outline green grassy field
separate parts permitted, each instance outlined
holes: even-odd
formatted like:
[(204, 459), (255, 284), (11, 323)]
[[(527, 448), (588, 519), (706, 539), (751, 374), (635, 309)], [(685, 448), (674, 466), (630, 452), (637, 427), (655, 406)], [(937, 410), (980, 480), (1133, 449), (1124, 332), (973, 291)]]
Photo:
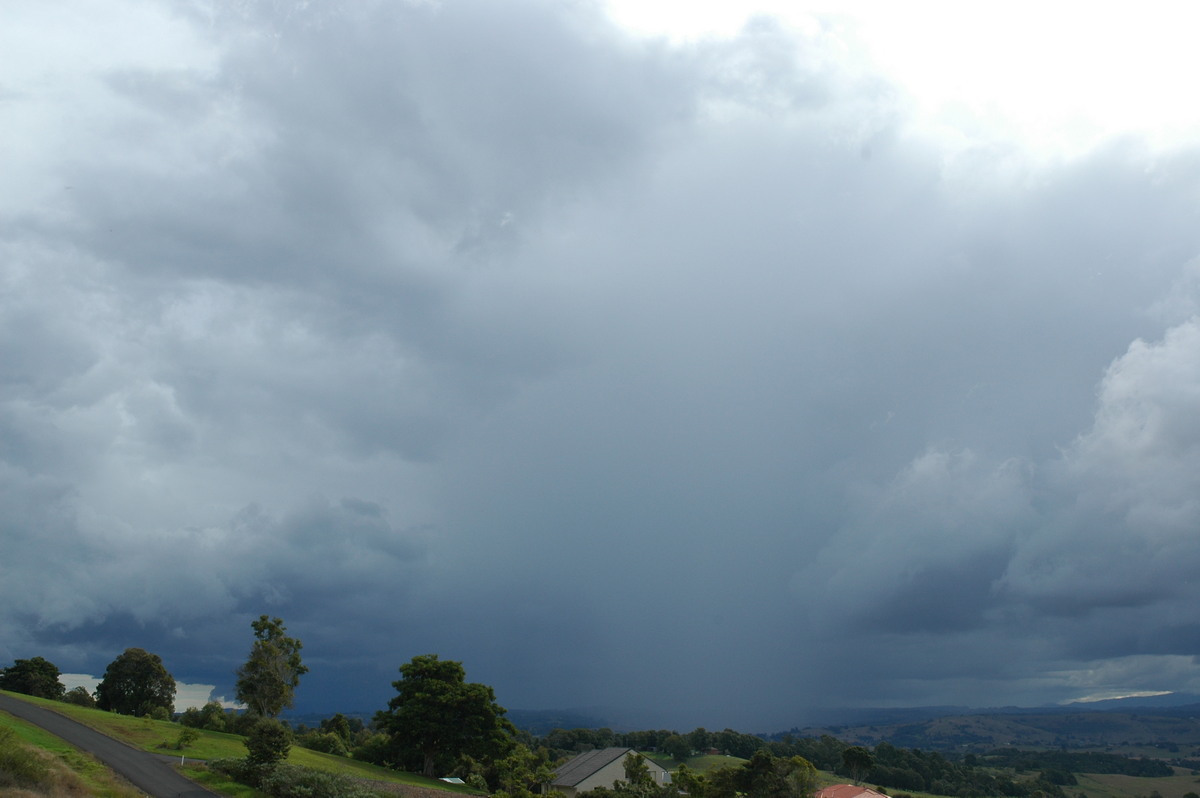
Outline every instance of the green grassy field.
[[(242, 736), (201, 730), (199, 739), (181, 751), (174, 747), (182, 728), (178, 723), (126, 716), (45, 699), (5, 692), (9, 696), (34, 703), (65, 715), (102, 733), (149, 752), (182, 756), (186, 770), (187, 760), (202, 760), (245, 757), (246, 752)], [(401, 772), (293, 746), (287, 761), (292, 764), (327, 772), (392, 783), (409, 784), (443, 791), (477, 795), (477, 791), (461, 785), (454, 785), (415, 774)], [(67, 746), (62, 741), (37, 729), (31, 728), (60, 745)], [(46, 747), (43, 743), (31, 741), (35, 746)], [(254, 794), (230, 792), (234, 795), (250, 795)], [(203, 771), (194, 767), (189, 773)]]
[(1133, 798), (1137, 796), (1149, 796), (1156, 792), (1163, 798), (1182, 798), (1187, 793), (1200, 793), (1200, 778), (1181, 768), (1175, 768), (1176, 774), (1170, 777), (1142, 778), (1121, 775), (1077, 774), (1078, 785), (1063, 788), (1073, 798), (1083, 792), (1090, 798)]
[(738, 765), (748, 761), (742, 758), (720, 755), (706, 755), (691, 757), (682, 762), (660, 752), (643, 752), (642, 755), (669, 770), (675, 770), (683, 763), (692, 771), (702, 772), (730, 765)]

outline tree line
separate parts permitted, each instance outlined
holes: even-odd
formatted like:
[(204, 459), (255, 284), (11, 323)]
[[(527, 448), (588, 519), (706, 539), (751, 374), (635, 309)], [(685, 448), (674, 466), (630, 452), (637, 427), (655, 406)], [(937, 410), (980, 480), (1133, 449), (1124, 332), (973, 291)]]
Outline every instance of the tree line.
[[(1064, 798), (1062, 786), (1075, 783), (1070, 771), (1160, 775), (1171, 773), (1162, 763), (1104, 754), (1000, 750), (988, 755), (949, 758), (939, 753), (899, 748), (883, 741), (872, 749), (851, 745), (828, 735), (802, 738), (787, 733), (772, 739), (730, 730), (655, 730), (616, 732), (607, 728), (554, 729), (541, 737), (518, 729), (507, 719), (490, 686), (467, 681), (463, 664), (423, 654), (400, 666), (395, 695), (368, 723), (336, 713), (315, 728), (292, 728), (277, 717), (294, 703), (295, 692), (308, 668), (301, 661), (302, 642), (288, 635), (282, 620), (263, 615), (251, 623), (253, 638), (247, 661), (236, 670), (236, 697), (246, 710), (231, 710), (215, 702), (185, 711), (176, 719), (188, 733), (200, 729), (237, 733), (246, 736), (247, 758), (222, 765), (234, 777), (263, 788), (271, 780), (293, 744), (392, 768), (432, 776), (459, 776), (470, 785), (502, 798), (531, 798), (552, 781), (554, 767), (579, 752), (615, 746), (662, 753), (680, 764), (670, 784), (656, 784), (637, 757), (627, 758), (627, 781), (597, 791), (595, 798), (799, 798), (812, 794), (818, 769), (894, 791), (910, 790), (964, 798)], [(56, 666), (39, 656), (0, 670), (0, 689), (91, 706), (119, 713), (171, 720), (177, 684), (158, 655), (130, 647), (109, 664), (93, 695), (81, 687), (66, 691)], [(701, 773), (692, 771), (682, 762), (692, 756), (714, 751), (745, 761)]]

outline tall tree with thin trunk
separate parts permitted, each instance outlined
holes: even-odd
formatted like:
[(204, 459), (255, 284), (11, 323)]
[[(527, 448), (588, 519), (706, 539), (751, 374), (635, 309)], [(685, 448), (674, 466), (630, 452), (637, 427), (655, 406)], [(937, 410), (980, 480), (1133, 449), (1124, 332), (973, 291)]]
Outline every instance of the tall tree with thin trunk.
[(237, 699), (246, 705), (252, 713), (269, 718), (277, 717), (283, 709), (293, 707), (294, 693), (302, 675), (309, 671), (302, 663), (300, 653), (302, 642), (286, 635), (282, 619), (262, 615), (251, 624), (256, 637), (246, 663), (237, 670)]

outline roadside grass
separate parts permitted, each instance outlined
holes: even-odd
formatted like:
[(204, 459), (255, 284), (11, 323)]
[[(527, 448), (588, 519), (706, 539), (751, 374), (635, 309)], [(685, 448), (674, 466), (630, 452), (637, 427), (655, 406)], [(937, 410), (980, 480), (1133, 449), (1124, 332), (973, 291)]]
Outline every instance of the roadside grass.
[[(188, 761), (244, 757), (247, 752), (240, 735), (200, 730), (200, 737), (181, 751), (174, 747), (183, 727), (178, 723), (126, 716), (95, 709), (3, 691), (7, 695), (36, 704), (69, 717), (100, 732), (147, 752), (183, 757), (185, 768)], [(416, 774), (392, 770), (346, 758), (309, 750), (293, 745), (287, 761), (292, 764), (326, 772), (379, 781), (411, 785), (470, 795), (479, 795), (477, 791), (463, 785), (454, 785)]]
[(31, 749), (40, 750), (47, 759), (51, 769), (49, 781), (55, 785), (46, 793), (64, 795), (83, 794), (105, 798), (136, 798), (142, 794), (119, 777), (99, 761), (39, 727), (0, 711), (0, 729), (10, 730), (18, 741)]

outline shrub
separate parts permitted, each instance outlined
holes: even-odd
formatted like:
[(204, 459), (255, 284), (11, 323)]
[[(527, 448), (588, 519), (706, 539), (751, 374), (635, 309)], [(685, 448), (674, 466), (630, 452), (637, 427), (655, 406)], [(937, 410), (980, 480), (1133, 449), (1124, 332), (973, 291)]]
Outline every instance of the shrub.
[(380, 733), (374, 733), (351, 751), (351, 757), (356, 760), (383, 766), (391, 766), (392, 762), (391, 740), (388, 735)]
[(247, 760), (252, 765), (260, 767), (270, 767), (286, 759), (291, 747), (293, 736), (290, 728), (278, 720), (267, 718), (261, 718), (255, 722), (245, 742), (248, 752)]
[(279, 764), (269, 769), (254, 765), (245, 759), (226, 759), (210, 761), (209, 769), (225, 774), (237, 782), (253, 786), (272, 798), (377, 798), (391, 794), (372, 789), (345, 775), (326, 773), (288, 764)]
[(180, 731), (175, 744), (175, 749), (181, 751), (193, 744), (200, 738), (200, 731), (192, 727), (183, 727)]
[(291, 765), (280, 765), (267, 774), (258, 788), (274, 798), (352, 798), (379, 798), (383, 793), (367, 787), (349, 777), (339, 774), (333, 774)]
[(297, 739), (297, 743), (304, 748), (343, 757), (350, 755), (343, 739), (335, 733), (314, 731), (303, 735)]

